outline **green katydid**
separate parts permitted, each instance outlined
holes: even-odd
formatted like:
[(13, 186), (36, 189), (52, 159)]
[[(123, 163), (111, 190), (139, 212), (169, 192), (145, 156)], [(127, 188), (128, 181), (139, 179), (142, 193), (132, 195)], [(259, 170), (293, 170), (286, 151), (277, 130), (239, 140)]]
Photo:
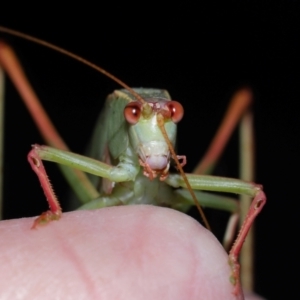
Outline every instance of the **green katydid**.
[[(137, 89), (133, 91), (126, 86), (129, 90), (116, 91), (111, 97), (107, 109), (113, 114), (117, 115), (115, 124), (111, 124), (109, 117), (101, 118), (101, 122), (106, 123), (112, 131), (99, 135), (104, 141), (102, 148), (94, 149), (92, 156), (106, 162), (112, 161), (116, 167), (78, 155), (44, 146), (34, 146), (29, 155), (29, 161), (40, 179), (48, 199), (51, 210), (37, 219), (35, 225), (45, 221), (60, 218), (61, 209), (48, 183), (44, 180), (45, 174), (42, 165), (42, 160), (47, 160), (74, 167), (78, 169), (107, 179), (111, 182), (117, 182), (112, 189), (112, 183), (105, 190), (105, 195), (97, 193), (85, 176), (83, 185), (91, 185), (89, 189), (78, 189), (84, 203), (83, 208), (94, 208), (112, 205), (143, 203), (152, 203), (164, 205), (184, 211), (193, 204), (192, 196), (183, 189), (174, 190), (170, 187), (186, 187), (186, 183), (178, 174), (168, 174), (168, 168), (170, 161), (170, 146), (165, 142), (165, 138), (158, 127), (158, 122), (162, 122), (166, 128), (169, 139), (174, 147), (175, 141), (176, 128), (173, 121), (178, 122), (182, 115), (180, 104), (171, 101), (167, 92), (155, 89)], [(230, 260), (232, 264), (233, 274), (232, 278), (238, 282), (237, 257), (246, 235), (255, 217), (261, 210), (265, 202), (265, 196), (259, 185), (245, 182), (239, 180), (223, 178), (213, 176), (195, 175), (190, 174), (186, 176), (193, 189), (202, 190), (228, 192), (240, 194), (246, 194), (254, 198), (247, 218), (236, 243), (230, 253)], [(217, 196), (196, 191), (195, 193), (198, 201), (206, 206), (219, 207), (234, 212), (236, 211), (236, 202)], [(70, 172), (69, 168), (62, 167), (67, 176), (77, 178), (77, 182), (72, 184), (74, 188), (82, 186), (82, 181), (76, 176), (83, 177), (81, 172)], [(48, 132), (46, 138), (48, 143), (60, 149), (67, 149), (62, 141), (52, 140), (48, 128), (43, 131)], [(140, 127), (153, 130), (148, 133), (142, 133), (138, 138)], [(145, 136), (149, 144), (140, 147), (141, 141)], [(156, 143), (161, 146), (153, 148), (154, 153), (148, 150)], [(147, 139), (149, 134), (151, 139), (155, 134), (155, 143)], [(153, 156), (159, 159), (152, 166)], [(157, 194), (157, 189), (165, 194)], [(122, 144), (115, 143), (122, 139)], [(87, 198), (94, 201), (88, 203)], [(118, 184), (118, 182), (125, 182), (125, 184)], [(149, 122), (154, 125), (150, 128)], [(122, 116), (125, 110), (125, 118)], [(99, 136), (97, 131), (95, 136)]]

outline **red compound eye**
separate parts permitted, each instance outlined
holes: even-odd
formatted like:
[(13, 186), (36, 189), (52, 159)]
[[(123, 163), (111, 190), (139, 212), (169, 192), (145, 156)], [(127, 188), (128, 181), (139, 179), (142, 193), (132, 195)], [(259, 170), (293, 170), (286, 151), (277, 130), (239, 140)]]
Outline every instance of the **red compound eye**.
[(184, 112), (183, 106), (178, 102), (176, 101), (171, 101), (166, 103), (171, 113), (171, 118), (174, 123), (177, 123), (182, 119)]
[(140, 117), (141, 111), (141, 105), (137, 102), (130, 102), (129, 105), (128, 103), (124, 109), (124, 116), (128, 123), (132, 124), (133, 125), (137, 123)]

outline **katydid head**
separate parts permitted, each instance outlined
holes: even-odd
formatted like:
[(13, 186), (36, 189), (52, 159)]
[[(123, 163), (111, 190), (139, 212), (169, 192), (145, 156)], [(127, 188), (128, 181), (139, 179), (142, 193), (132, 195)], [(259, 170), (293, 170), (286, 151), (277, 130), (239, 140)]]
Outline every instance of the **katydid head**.
[(128, 103), (124, 110), (124, 117), (130, 125), (129, 132), (130, 142), (139, 157), (140, 164), (144, 169), (144, 175), (152, 179), (160, 175), (160, 179), (163, 180), (167, 177), (171, 158), (169, 146), (158, 125), (157, 116), (160, 115), (164, 122), (168, 137), (173, 147), (175, 146), (177, 128), (176, 123), (180, 121), (183, 116), (183, 108), (181, 104), (175, 101), (171, 101), (167, 99), (157, 98), (148, 98), (145, 105), (135, 101)]
[[(0, 31), (5, 32), (47, 47), (66, 55), (89, 66), (103, 74), (117, 83), (128, 91), (137, 100), (133, 102), (136, 104), (125, 109), (125, 117), (128, 122), (132, 124), (139, 120), (140, 114), (144, 120), (147, 120), (148, 124), (152, 124), (149, 128), (151, 132), (157, 133), (159, 130), (153, 115), (161, 115), (166, 120), (173, 119), (178, 122), (183, 117), (183, 111), (182, 107), (179, 103), (172, 101), (169, 105), (155, 104), (159, 102), (155, 101), (145, 101), (141, 95), (115, 76), (104, 69), (90, 62), (85, 59), (66, 50), (47, 42), (23, 33), (0, 26)], [(152, 179), (157, 176), (156, 173), (163, 173), (161, 180), (167, 177), (169, 166), (170, 154), (168, 147), (175, 144), (175, 137), (171, 136), (170, 143), (164, 141), (167, 137), (160, 132), (159, 132), (161, 141), (157, 141), (162, 144), (153, 147), (153, 142), (152, 144), (146, 141), (147, 145), (144, 148), (136, 147), (137, 141), (133, 141), (134, 148), (143, 149), (138, 151), (142, 161), (141, 165), (145, 164), (145, 175)], [(158, 148), (162, 148), (163, 155), (158, 154)], [(143, 129), (141, 134), (144, 135), (145, 133)], [(154, 155), (150, 155), (153, 149)], [(134, 128), (137, 124), (131, 126)], [(148, 126), (144, 124), (145, 129)], [(154, 156), (157, 159), (153, 159)]]

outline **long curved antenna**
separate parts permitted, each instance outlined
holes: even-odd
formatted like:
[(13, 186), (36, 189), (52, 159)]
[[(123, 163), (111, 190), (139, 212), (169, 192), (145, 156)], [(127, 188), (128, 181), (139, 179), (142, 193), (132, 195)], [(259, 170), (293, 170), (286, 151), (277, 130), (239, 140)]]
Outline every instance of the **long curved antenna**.
[[(118, 78), (104, 69), (85, 59), (73, 53), (55, 45), (40, 39), (31, 36), (18, 31), (14, 30), (1, 26), (0, 27), (0, 32), (2, 32), (10, 34), (38, 44), (54, 50), (65, 55), (70, 57), (98, 71), (114, 81), (127, 90), (141, 103), (144, 105), (144, 109), (147, 110), (149, 107), (147, 102), (136, 92), (126, 84)], [(171, 144), (164, 127), (163, 124), (159, 125), (161, 131), (165, 138), (174, 159), (187, 186), (187, 187), (191, 194), (197, 208), (205, 224), (206, 228), (210, 230), (210, 227), (207, 220), (201, 207), (197, 201), (194, 193), (180, 164), (175, 154), (175, 151)]]
[(126, 84), (118, 78), (104, 69), (85, 59), (71, 52), (45, 41), (31, 36), (18, 31), (6, 28), (7, 27), (0, 26), (0, 31), (6, 33), (25, 39), (46, 47), (54, 50), (72, 58), (100, 72), (117, 83), (121, 86), (128, 90), (137, 100), (143, 104), (147, 103), (145, 101), (142, 97)]

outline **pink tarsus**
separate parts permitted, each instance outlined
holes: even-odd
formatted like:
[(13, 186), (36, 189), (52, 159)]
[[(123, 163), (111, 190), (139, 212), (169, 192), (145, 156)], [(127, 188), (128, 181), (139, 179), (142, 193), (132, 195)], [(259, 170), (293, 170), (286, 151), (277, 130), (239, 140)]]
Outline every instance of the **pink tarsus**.
[(62, 212), (60, 205), (49, 180), (44, 167), (41, 159), (38, 154), (37, 149), (42, 146), (36, 145), (32, 145), (33, 149), (29, 153), (27, 158), (33, 170), (38, 177), (46, 197), (49, 205), (50, 210), (45, 212), (34, 221), (32, 228), (36, 228), (37, 225), (47, 224), (49, 221), (56, 220), (60, 219)]
[(256, 186), (259, 188), (258, 192), (252, 202), (248, 212), (245, 220), (239, 232), (238, 236), (231, 249), (229, 253), (229, 264), (231, 268), (232, 272), (230, 279), (234, 287), (233, 293), (238, 296), (241, 292), (240, 275), (239, 273), (240, 269), (240, 265), (238, 261), (238, 257), (244, 242), (251, 227), (256, 217), (261, 211), (266, 202), (266, 198), (265, 193), (261, 190), (261, 186)]

